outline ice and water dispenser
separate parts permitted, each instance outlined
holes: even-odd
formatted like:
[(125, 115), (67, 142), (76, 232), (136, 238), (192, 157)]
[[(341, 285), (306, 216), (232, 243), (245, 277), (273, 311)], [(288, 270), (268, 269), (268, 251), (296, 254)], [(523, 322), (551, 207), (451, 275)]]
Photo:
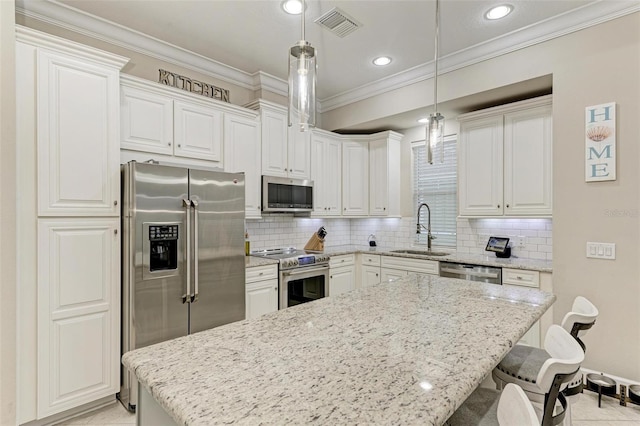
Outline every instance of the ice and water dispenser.
[(179, 225), (174, 224), (168, 225), (148, 225), (148, 231), (149, 253), (149, 272), (177, 270), (178, 264), (178, 253)]

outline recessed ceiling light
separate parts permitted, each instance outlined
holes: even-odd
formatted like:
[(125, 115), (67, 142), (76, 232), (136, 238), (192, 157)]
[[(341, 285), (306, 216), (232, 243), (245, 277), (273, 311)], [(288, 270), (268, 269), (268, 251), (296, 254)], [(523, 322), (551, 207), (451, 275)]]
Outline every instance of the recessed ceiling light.
[(491, 8), (490, 10), (485, 13), (485, 18), (489, 20), (495, 20), (500, 19), (506, 16), (511, 13), (513, 9), (512, 5), (505, 4)]
[(281, 4), (284, 11), (289, 14), (296, 15), (300, 14), (302, 11), (302, 5), (300, 0), (284, 0)]
[(378, 57), (373, 60), (373, 64), (377, 65), (378, 66), (384, 66), (390, 64), (392, 60), (391, 59), (390, 57), (385, 56), (382, 56)]
[(416, 121), (423, 124), (428, 123), (429, 119), (428, 117), (423, 117), (425, 118), (421, 118)]

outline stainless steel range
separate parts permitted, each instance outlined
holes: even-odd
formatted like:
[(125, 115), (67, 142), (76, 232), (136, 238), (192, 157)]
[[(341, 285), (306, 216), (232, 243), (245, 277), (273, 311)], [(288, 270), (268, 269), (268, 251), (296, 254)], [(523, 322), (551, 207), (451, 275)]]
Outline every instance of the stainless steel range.
[(286, 248), (252, 251), (252, 255), (279, 260), (279, 309), (282, 309), (322, 298), (329, 295), (329, 255), (317, 252), (311, 252), (290, 247)]

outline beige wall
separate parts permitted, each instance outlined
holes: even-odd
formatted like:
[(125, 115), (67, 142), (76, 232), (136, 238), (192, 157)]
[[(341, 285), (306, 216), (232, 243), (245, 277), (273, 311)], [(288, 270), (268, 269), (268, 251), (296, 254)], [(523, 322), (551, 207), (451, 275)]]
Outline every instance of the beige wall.
[(16, 220), (15, 203), (16, 196), (15, 185), (16, 168), (15, 163), (16, 140), (15, 135), (15, 48), (14, 23), (15, 5), (13, 0), (0, 0), (0, 173), (0, 338), (0, 425), (16, 425), (16, 267), (15, 246), (16, 242), (15, 227)]

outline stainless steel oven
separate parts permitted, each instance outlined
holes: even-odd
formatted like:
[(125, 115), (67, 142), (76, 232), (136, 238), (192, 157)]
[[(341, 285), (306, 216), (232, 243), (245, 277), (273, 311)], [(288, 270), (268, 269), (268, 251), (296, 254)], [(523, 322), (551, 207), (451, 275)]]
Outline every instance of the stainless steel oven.
[(282, 309), (322, 298), (329, 295), (329, 264), (303, 267), (280, 271), (279, 298), (279, 309)]
[(310, 302), (325, 297), (329, 295), (329, 255), (318, 252), (299, 250), (293, 247), (252, 251), (252, 255), (278, 260), (279, 264), (279, 309), (283, 309), (303, 303)]

